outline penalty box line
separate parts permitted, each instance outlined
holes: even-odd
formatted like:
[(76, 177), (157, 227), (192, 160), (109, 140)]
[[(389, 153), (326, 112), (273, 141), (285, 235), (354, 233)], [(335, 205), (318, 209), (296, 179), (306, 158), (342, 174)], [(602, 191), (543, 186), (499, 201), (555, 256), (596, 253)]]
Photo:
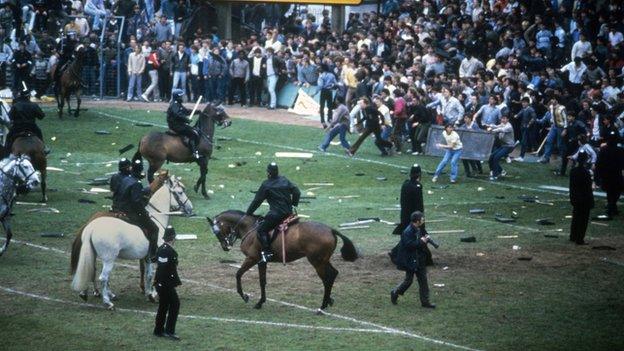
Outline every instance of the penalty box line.
[[(350, 159), (368, 163), (381, 165), (399, 169), (407, 170), (411, 167), (386, 162), (358, 157), (350, 157), (345, 155), (328, 152), (322, 153), (317, 150), (310, 150), (303, 148), (258, 141), (239, 138), (232, 138), (232, 140), (252, 144), (292, 150), (317, 154), (345, 159)], [(512, 188), (520, 190), (531, 191), (562, 196), (566, 195), (560, 192), (552, 191), (507, 183), (499, 182), (494, 182), (481, 179), (474, 179), (475, 181), (488, 184)], [(140, 123), (145, 121), (136, 120), (100, 111), (93, 111), (96, 113), (111, 118), (126, 121), (132, 123)], [(153, 126), (163, 128), (168, 128), (166, 125), (150, 122)]]
[[(378, 333), (403, 336), (418, 339), (432, 343), (462, 350), (473, 351), (480, 351), (480, 350), (461, 345), (456, 344), (397, 329), (343, 315), (321, 311), (325, 315), (332, 317), (375, 328), (369, 330), (374, 330)], [(62, 254), (66, 256), (70, 256), (70, 253), (60, 249), (35, 244), (28, 242), (17, 240), (12, 240), (13, 243), (19, 244), (39, 249), (46, 251), (50, 251)], [(238, 294), (236, 290), (224, 287), (214, 284), (187, 279), (180, 279), (184, 282), (206, 286), (214, 289)], [(320, 310), (284, 301), (271, 298), (267, 298), (267, 300), (276, 303), (286, 306), (312, 312), (318, 312)], [(135, 270), (139, 270), (139, 267), (122, 263), (118, 263), (117, 265)], [(357, 328), (341, 328), (344, 329), (353, 329), (352, 331), (360, 330)], [(69, 302), (73, 304), (88, 305), (73, 302)], [(362, 332), (369, 329), (361, 329)], [(322, 327), (325, 328), (334, 328), (332, 327)], [(249, 296), (255, 296), (250, 293)]]

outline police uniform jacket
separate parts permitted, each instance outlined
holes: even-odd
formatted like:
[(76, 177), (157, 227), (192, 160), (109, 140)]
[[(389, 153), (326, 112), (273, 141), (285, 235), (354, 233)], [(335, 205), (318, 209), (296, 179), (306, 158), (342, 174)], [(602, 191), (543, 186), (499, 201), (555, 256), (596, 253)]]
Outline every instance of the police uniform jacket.
[(117, 173), (112, 176), (110, 180), (110, 189), (112, 193), (112, 199), (113, 201), (112, 206), (112, 210), (116, 212), (121, 211), (120, 205), (122, 201), (123, 195), (121, 191), (121, 186), (125, 177), (129, 177), (129, 175), (125, 175), (121, 173)]
[(364, 109), (363, 114), (364, 119), (366, 123), (366, 128), (372, 129), (379, 128), (380, 125), (383, 124), (384, 119), (383, 115), (379, 112), (377, 108), (372, 105), (369, 105)]
[(396, 248), (396, 257), (394, 261), (398, 268), (402, 270), (415, 271), (425, 267), (426, 261), (426, 244), (421, 239), (424, 234), (425, 233), (418, 228), (416, 228), (412, 225), (410, 225), (402, 232), (401, 239)]
[(570, 176), (569, 191), (570, 201), (573, 207), (579, 207), (594, 208), (594, 200), (592, 188), (592, 179), (590, 173), (585, 167), (577, 166), (570, 171)]
[(419, 181), (410, 179), (405, 181), (401, 187), (401, 222), (394, 230), (393, 234), (401, 234), (410, 223), (410, 216), (416, 211), (425, 212), (425, 207), (423, 201), (422, 186)]
[(286, 178), (282, 176), (278, 176), (264, 181), (257, 192), (255, 197), (251, 204), (250, 204), (246, 213), (252, 215), (265, 199), (268, 203), (270, 207), (269, 212), (281, 216), (285, 216), (290, 214), (293, 212), (292, 207), (298, 205), (300, 197), (300, 191), (297, 186), (296, 186)]
[(186, 108), (180, 103), (176, 101), (172, 101), (167, 111), (167, 121), (169, 128), (175, 131), (178, 129), (183, 128), (187, 126), (189, 121), (188, 116), (190, 115), (191, 111)]
[(141, 213), (145, 211), (145, 207), (147, 204), (147, 197), (151, 191), (148, 187), (144, 188), (138, 180), (131, 176), (123, 177), (119, 187), (120, 197), (117, 205), (119, 210), (128, 214)]
[(624, 177), (621, 175), (624, 168), (624, 150), (615, 145), (608, 143), (606, 147), (601, 148), (598, 154), (596, 165), (596, 173), (602, 182), (602, 186), (604, 190), (616, 189), (621, 190), (624, 188)]
[(156, 253), (157, 261), (157, 267), (155, 275), (155, 284), (160, 287), (174, 288), (175, 287), (181, 285), (177, 270), (178, 258), (178, 254), (171, 246), (165, 243), (159, 247)]
[(25, 126), (36, 125), (36, 119), (42, 119), (46, 116), (39, 106), (25, 98), (20, 98), (15, 101), (12, 107), (11, 111), (9, 113), (9, 117), (13, 123), (13, 127), (21, 127)]

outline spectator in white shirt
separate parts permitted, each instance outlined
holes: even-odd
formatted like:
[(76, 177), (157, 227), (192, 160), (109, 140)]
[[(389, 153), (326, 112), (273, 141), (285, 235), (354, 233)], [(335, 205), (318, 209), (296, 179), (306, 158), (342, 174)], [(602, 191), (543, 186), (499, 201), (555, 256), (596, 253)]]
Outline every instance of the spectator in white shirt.
[(581, 33), (579, 39), (573, 46), (571, 50), (571, 59), (574, 59), (573, 60), (577, 57), (584, 58), (592, 53), (592, 48), (591, 43), (586, 40), (586, 37), (584, 33)]
[(611, 24), (608, 36), (611, 47), (614, 48), (619, 45), (623, 40), (624, 42), (624, 37), (622, 33), (616, 30), (615, 26)]

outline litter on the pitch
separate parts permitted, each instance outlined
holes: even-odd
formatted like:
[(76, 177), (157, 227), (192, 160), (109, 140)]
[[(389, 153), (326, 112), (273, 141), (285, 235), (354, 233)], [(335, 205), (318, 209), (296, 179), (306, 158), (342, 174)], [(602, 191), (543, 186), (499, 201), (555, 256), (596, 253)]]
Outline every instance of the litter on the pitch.
[(313, 157), (313, 153), (301, 152), (276, 152), (274, 157), (283, 158), (311, 158)]
[(427, 232), (431, 234), (440, 234), (457, 233), (463, 233), (466, 231), (464, 230), (459, 229), (457, 230), (445, 230), (427, 231)]
[(502, 223), (512, 223), (516, 221), (514, 218), (499, 217), (495, 217), (495, 220)]
[(101, 135), (109, 135), (112, 133), (106, 130), (98, 130), (94, 132), (96, 133), (94, 134)]
[(27, 212), (32, 212), (49, 213), (59, 213), (61, 212), (57, 209), (50, 207), (44, 207), (40, 208), (35, 208), (27, 210)]
[(197, 239), (197, 235), (193, 234), (177, 234), (176, 236), (176, 240), (193, 240)]
[(346, 227), (358, 226), (360, 225), (373, 223), (376, 221), (373, 219), (368, 219), (366, 220), (359, 220), (354, 222), (350, 222), (342, 223), (339, 225), (341, 228)]
[(541, 219), (537, 219), (536, 222), (537, 223), (541, 225), (554, 225), (555, 223), (551, 220), (547, 218), (543, 218)]
[(304, 186), (334, 186), (334, 183), (304, 183)]
[(463, 242), (468, 243), (472, 243), (476, 242), (476, 237), (472, 236), (468, 236), (470, 237), (464, 237), (460, 238), (460, 241)]
[(523, 257), (518, 257), (518, 260), (523, 261), (531, 261), (532, 259), (532, 257), (528, 256), (521, 256)]
[(358, 198), (361, 196), (357, 195), (346, 195), (344, 196), (329, 196), (329, 199), (345, 199)]
[(341, 230), (349, 230), (362, 229), (366, 229), (371, 227), (369, 226), (352, 226), (348, 227), (341, 227)]
[(16, 204), (19, 205), (36, 206), (45, 206), (48, 204), (44, 203), (26, 202), (17, 201)]
[(485, 213), (485, 210), (484, 209), (476, 208), (474, 209), (470, 209), (469, 212), (471, 214), (481, 214)]
[(608, 227), (609, 225), (605, 223), (603, 223), (591, 221), (590, 223), (594, 225), (596, 225)]
[(51, 171), (54, 171), (63, 172), (66, 170), (59, 168), (55, 167), (51, 167), (50, 166), (46, 167), (46, 170)]
[(497, 236), (497, 238), (503, 239), (518, 238), (518, 235), (501, 235)]
[(133, 147), (134, 149), (134, 144), (129, 144), (124, 147), (120, 149), (119, 148), (119, 153), (120, 155), (132, 149)]

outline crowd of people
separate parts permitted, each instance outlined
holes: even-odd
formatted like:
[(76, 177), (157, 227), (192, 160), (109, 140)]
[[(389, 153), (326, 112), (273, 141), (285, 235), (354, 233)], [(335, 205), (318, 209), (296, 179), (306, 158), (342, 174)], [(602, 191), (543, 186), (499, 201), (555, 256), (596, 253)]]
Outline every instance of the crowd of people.
[[(337, 134), (346, 152), (353, 155), (366, 137), (372, 133), (382, 155), (405, 152), (421, 154), (430, 125), (447, 125), (446, 140), (453, 136), (452, 128), (492, 131), (497, 137), (489, 162), (492, 181), (506, 174), (500, 165), (519, 144), (520, 154), (513, 160), (522, 162), (527, 152), (539, 151), (541, 163), (549, 163), (555, 150), (561, 160), (556, 173), (563, 176), (580, 148), (595, 154), (612, 133), (617, 140), (624, 138), (624, 26), (621, 1), (545, 0), (386, 0), (380, 13), (350, 13), (344, 30), (333, 30), (328, 10), (318, 18), (294, 6), (270, 23), (266, 22), (261, 32), (237, 41), (220, 38), (215, 27), (211, 32), (180, 32), (185, 19), (199, 6), (196, 1), (146, 0), (57, 1), (46, 13), (39, 1), (22, 1), (22, 22), (31, 24), (21, 38), (4, 28), (0, 34), (4, 44), (0, 62), (11, 62), (15, 73), (14, 87), (27, 78), (46, 86), (52, 65), (62, 53), (53, 45), (41, 43), (54, 38), (44, 33), (33, 35), (42, 28), (53, 11), (78, 16), (68, 18), (63, 31), (88, 47), (84, 78), (87, 94), (95, 94), (97, 70), (105, 70), (106, 77), (121, 70), (123, 97), (129, 101), (169, 101), (173, 90), (181, 89), (188, 101), (196, 101), (200, 95), (211, 102), (276, 108), (278, 91), (287, 83), (316, 89), (320, 98), (320, 121), (329, 134), (320, 147), (323, 151)], [(456, 181), (462, 141), (456, 140), (441, 164), (451, 163), (451, 181)], [(468, 176), (483, 172), (480, 163), (465, 161), (464, 166)], [(111, 14), (127, 18), (122, 31), (115, 20), (104, 21)], [(345, 135), (360, 130), (359, 140), (350, 145)], [(119, 37), (123, 51), (119, 61), (115, 50)], [(104, 47), (100, 47), (100, 31), (105, 31)], [(596, 164), (596, 157), (590, 157), (587, 163)], [(102, 56), (103, 65), (98, 65), (98, 54)]]

